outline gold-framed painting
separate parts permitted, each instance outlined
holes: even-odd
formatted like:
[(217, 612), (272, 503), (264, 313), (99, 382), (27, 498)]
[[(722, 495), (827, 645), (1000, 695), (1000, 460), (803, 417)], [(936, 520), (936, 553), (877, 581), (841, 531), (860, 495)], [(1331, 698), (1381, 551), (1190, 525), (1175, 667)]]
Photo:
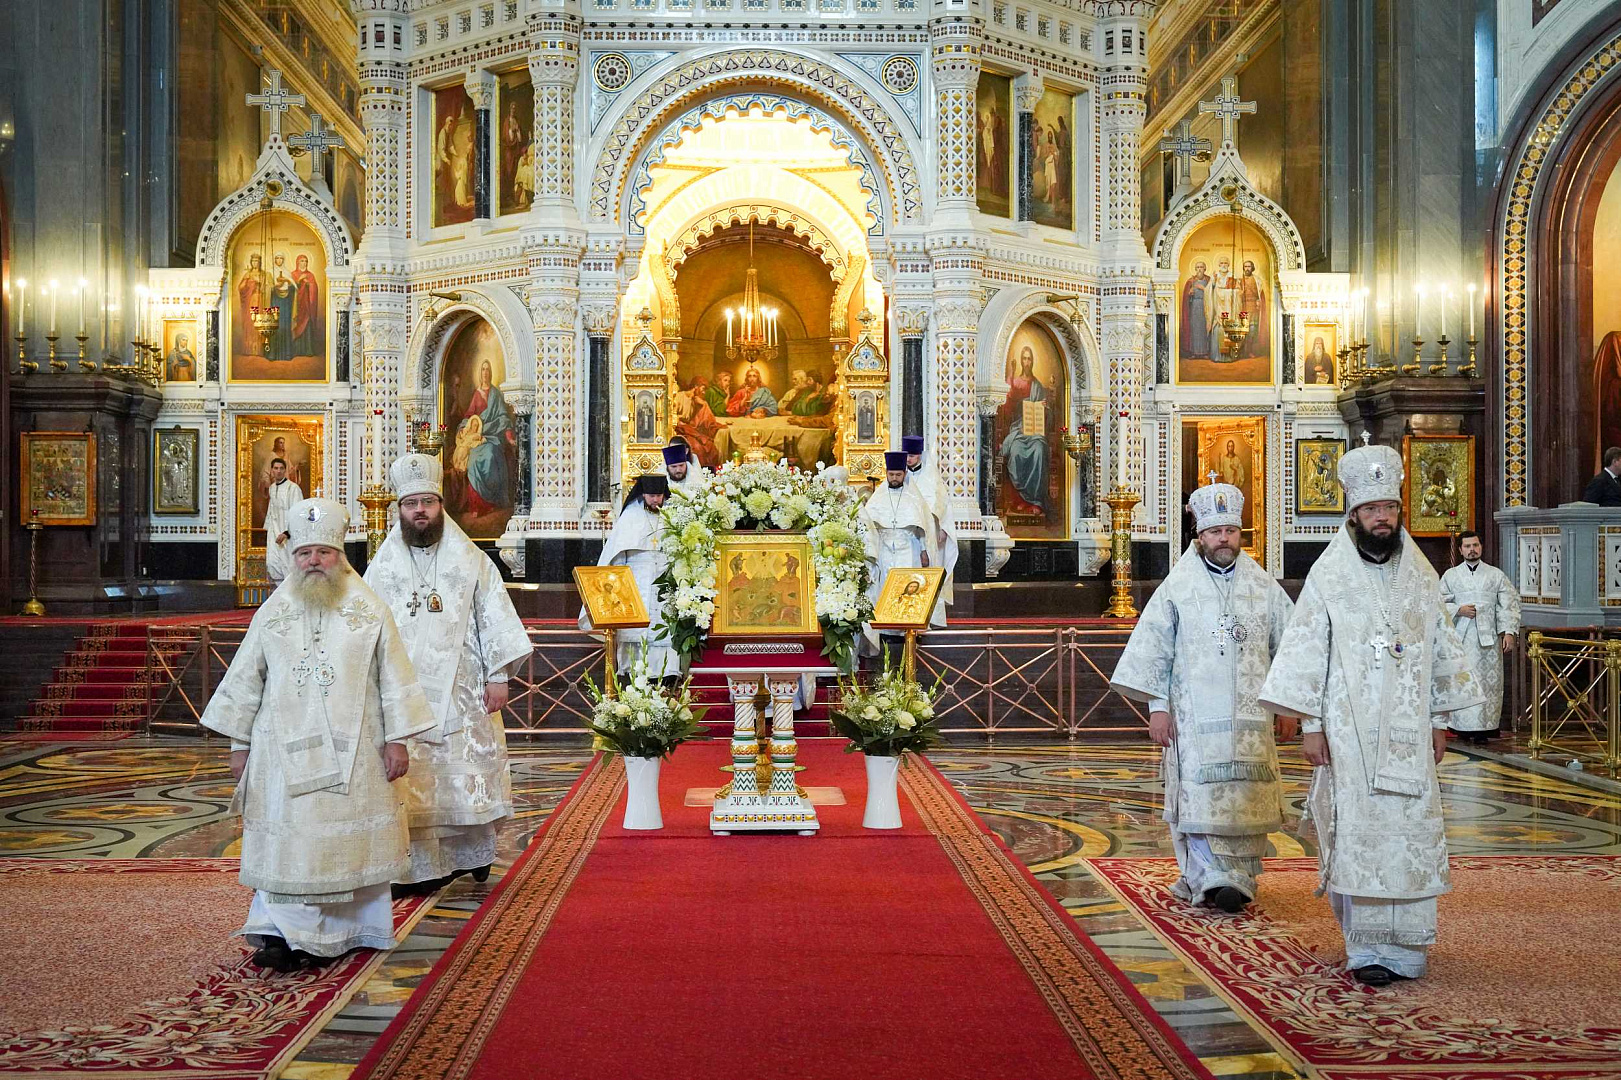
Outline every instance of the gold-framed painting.
[(1184, 433), (1192, 427), (1196, 437), (1192, 458), (1197, 472), (1192, 476), (1184, 476), (1188, 490), (1208, 483), (1213, 472), (1215, 482), (1232, 484), (1245, 495), (1241, 528), (1243, 548), (1257, 561), (1265, 565), (1267, 526), (1265, 416), (1217, 419), (1190, 419), (1184, 422)]
[(1346, 451), (1345, 441), (1337, 438), (1306, 438), (1295, 441), (1295, 511), (1296, 515), (1319, 514), (1340, 514), (1345, 512), (1344, 492), (1338, 481), (1338, 463)]
[(976, 89), (975, 112), (975, 192), (977, 206), (981, 212), (1003, 218), (1013, 218), (1013, 170), (1014, 166), (1013, 139), (1018, 126), (1012, 108), (1012, 76), (985, 70), (980, 74)]
[(643, 603), (631, 569), (624, 565), (578, 566), (573, 568), (573, 577), (583, 604), (595, 629), (639, 628), (650, 625), (650, 618)]
[(167, 383), (188, 383), (198, 381), (202, 369), (197, 359), (201, 340), (196, 319), (169, 319), (163, 321), (163, 336), (164, 378)]
[(1301, 355), (1301, 380), (1305, 385), (1336, 386), (1338, 375), (1336, 367), (1339, 344), (1339, 324), (1327, 321), (1318, 322), (1308, 321), (1303, 323), (1299, 340)]
[(1472, 435), (1408, 435), (1403, 438), (1404, 494), (1408, 532), (1415, 537), (1447, 536), (1452, 527), (1465, 530), (1474, 528), (1475, 444)]
[(237, 581), (242, 582), (269, 581), (265, 565), (266, 543), (264, 523), (272, 480), (272, 462), (279, 459), (284, 463), (287, 480), (297, 484), (305, 498), (324, 494), (324, 414), (288, 414), (284, 415), (239, 415), (236, 419), (236, 495)]
[[(326, 313), (330, 298), (326, 247), (307, 220), (289, 210), (272, 210), (249, 219), (233, 236), (227, 258), (229, 274), (224, 339), (230, 343), (228, 374), (231, 382), (325, 382), (328, 377), (328, 327)], [(275, 315), (274, 328), (262, 334), (251, 321), (255, 308)]]
[(874, 607), (871, 626), (882, 629), (923, 630), (928, 627), (945, 574), (943, 566), (922, 568), (893, 568), (888, 573)]
[(801, 533), (725, 533), (719, 538), (717, 594), (711, 632), (718, 636), (808, 635), (820, 632), (815, 605), (815, 575), (807, 537)]
[(1273, 381), (1273, 319), (1277, 305), (1271, 242), (1250, 222), (1224, 215), (1200, 225), (1181, 250), (1178, 271), (1178, 301), (1175, 315), (1176, 383), (1187, 385), (1270, 385)]
[(19, 469), (22, 480), (20, 495), (21, 520), (25, 523), (36, 521), (43, 526), (91, 526), (96, 522), (96, 440), (91, 432), (38, 431), (20, 433)]
[(152, 458), (153, 466), (153, 494), (152, 511), (154, 515), (196, 515), (200, 508), (200, 434), (198, 429), (178, 426), (166, 429), (154, 429)]

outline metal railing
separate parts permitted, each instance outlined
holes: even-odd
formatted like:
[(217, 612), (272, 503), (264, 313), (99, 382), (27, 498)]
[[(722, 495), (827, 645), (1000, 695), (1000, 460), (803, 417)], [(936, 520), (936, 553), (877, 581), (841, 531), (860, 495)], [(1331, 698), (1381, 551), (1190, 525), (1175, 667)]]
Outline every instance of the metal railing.
[(1621, 770), (1621, 640), (1554, 637), (1532, 631), (1528, 638), (1528, 662), (1530, 670), (1530, 740), (1527, 748), (1532, 759), (1540, 759), (1547, 750), (1568, 754), (1574, 759), (1601, 765), (1613, 779)]
[[(1107, 628), (1058, 627), (1037, 629), (986, 628), (934, 631), (921, 636), (918, 657), (921, 682), (941, 681), (937, 709), (943, 731), (959, 734), (1051, 734), (1073, 739), (1085, 733), (1139, 731), (1147, 725), (1142, 708), (1110, 691), (1107, 678), (1129, 636), (1129, 627)], [(602, 666), (602, 642), (577, 630), (532, 628), (527, 631), (533, 648), (511, 680), (510, 697), (503, 715), (509, 736), (584, 735), (591, 705), (585, 678), (597, 678)], [(246, 634), (246, 626), (156, 625), (148, 628), (148, 682), (146, 718), (150, 730), (206, 734), (199, 724), (202, 712)]]

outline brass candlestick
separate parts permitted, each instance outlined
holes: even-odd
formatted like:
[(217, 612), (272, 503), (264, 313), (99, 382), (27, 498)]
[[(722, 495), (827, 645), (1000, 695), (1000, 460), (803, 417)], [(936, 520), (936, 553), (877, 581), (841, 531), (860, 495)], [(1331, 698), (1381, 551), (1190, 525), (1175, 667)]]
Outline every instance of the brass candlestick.
[(1429, 366), (1426, 373), (1431, 376), (1444, 376), (1447, 371), (1448, 347), (1451, 340), (1444, 335), (1437, 340), (1440, 351), (1438, 362)]
[(1351, 357), (1355, 355), (1352, 346), (1344, 345), (1338, 350), (1337, 357), (1339, 362), (1338, 375), (1338, 384), (1343, 388), (1348, 387), (1352, 381), (1353, 375), (1350, 362)]
[(17, 351), (19, 371), (25, 374), (31, 374), (38, 371), (38, 363), (27, 359), (27, 336), (20, 333), (14, 337), (17, 344)]
[(367, 528), (367, 547), (368, 561), (374, 557), (387, 532), (387, 508), (393, 500), (392, 492), (386, 485), (379, 483), (365, 486), (358, 497), (364, 508), (364, 516)]
[(74, 337), (79, 344), (78, 365), (82, 372), (90, 373), (97, 370), (97, 362), (87, 359), (87, 347), (88, 335), (82, 331)]
[(1449, 537), (1449, 566), (1455, 566), (1457, 561), (1459, 538), (1462, 529), (1457, 517), (1456, 510), (1449, 512), (1449, 518), (1447, 526), (1447, 530)]
[(48, 362), (52, 370), (60, 372), (67, 370), (68, 365), (66, 361), (58, 358), (57, 351), (57, 343), (60, 337), (58, 332), (52, 330), (45, 336), (48, 343)]
[(1135, 618), (1138, 614), (1130, 593), (1131, 575), (1131, 524), (1132, 510), (1140, 500), (1138, 494), (1121, 483), (1103, 498), (1111, 510), (1111, 559), (1113, 566), (1112, 596), (1104, 617), (1119, 618)]
[(1412, 340), (1413, 348), (1412, 362), (1400, 366), (1400, 373), (1405, 376), (1418, 375), (1422, 362), (1421, 350), (1425, 339), (1416, 338)]
[(1477, 346), (1477, 340), (1472, 332), (1467, 341), (1468, 350), (1467, 362), (1459, 367), (1456, 373), (1459, 377), (1470, 379), (1478, 377), (1479, 370), (1477, 364), (1476, 350)]
[(32, 510), (32, 519), (24, 525), (30, 534), (29, 578), (29, 599), (22, 605), (21, 614), (26, 616), (37, 617), (45, 615), (46, 611), (45, 607), (38, 597), (38, 539), (43, 526), (38, 519), (39, 510)]

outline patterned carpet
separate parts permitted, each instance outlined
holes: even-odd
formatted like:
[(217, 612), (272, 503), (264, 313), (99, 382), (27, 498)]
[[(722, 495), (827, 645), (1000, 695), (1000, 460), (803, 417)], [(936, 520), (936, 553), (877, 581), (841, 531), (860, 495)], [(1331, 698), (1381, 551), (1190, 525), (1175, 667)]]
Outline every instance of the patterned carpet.
[[(236, 1080), (275, 1074), (341, 1009), (384, 960), (381, 954), (363, 950), (322, 970), (288, 975), (265, 972), (248, 963), (249, 946), (229, 936), (244, 920), (250, 894), (236, 883), (238, 865), (234, 859), (15, 859), (0, 859), (0, 910), (5, 912), (5, 945), (0, 950), (0, 983), (6, 990), (0, 1009), (0, 1078), (139, 1074), (180, 1080)], [(395, 931), (403, 936), (427, 912), (427, 901), (415, 899), (395, 903)]]
[(1315, 859), (1270, 860), (1260, 881), (1259, 908), (1231, 917), (1179, 901), (1167, 892), (1178, 873), (1172, 860), (1098, 859), (1090, 864), (1122, 902), (1295, 1063), (1323, 1080), (1368, 1077), (1479, 1080), (1510, 1075), (1521, 1078), (1621, 1077), (1621, 1001), (1614, 978), (1593, 974), (1621, 972), (1621, 938), (1615, 934), (1615, 915), (1621, 911), (1621, 856), (1505, 856), (1453, 858), (1453, 892), (1440, 898), (1440, 934), (1426, 978), (1378, 990), (1360, 985), (1346, 973), (1343, 942), (1326, 900), (1313, 895), (1318, 879)]

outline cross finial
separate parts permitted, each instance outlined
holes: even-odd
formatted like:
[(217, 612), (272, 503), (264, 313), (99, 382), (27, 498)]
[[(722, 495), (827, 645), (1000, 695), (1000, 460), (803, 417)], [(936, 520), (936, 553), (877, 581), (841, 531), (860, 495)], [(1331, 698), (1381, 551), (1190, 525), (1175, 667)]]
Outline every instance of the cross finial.
[(1217, 481), (1218, 473), (1213, 469), (1206, 473), (1207, 481), (1207, 485), (1212, 485)]
[(1369, 446), (1371, 441), (1371, 431), (1365, 428), (1361, 435), (1362, 445), (1365, 447)]
[(1213, 102), (1199, 102), (1199, 114), (1214, 114), (1220, 119), (1222, 126), (1222, 139), (1224, 144), (1237, 148), (1237, 118), (1242, 114), (1256, 114), (1258, 104), (1254, 101), (1241, 101), (1237, 88), (1237, 76), (1227, 75), (1221, 78), (1221, 91)]
[(1162, 154), (1172, 154), (1176, 157), (1175, 178), (1175, 191), (1181, 191), (1191, 185), (1191, 167), (1196, 154), (1212, 149), (1209, 140), (1193, 137), (1191, 121), (1185, 119), (1177, 125), (1174, 134), (1167, 128), (1158, 148)]
[(313, 111), (310, 115), (310, 131), (292, 136), (286, 140), (289, 146), (309, 152), (312, 157), (311, 176), (324, 176), (324, 158), (331, 149), (346, 147), (346, 144), (342, 136), (327, 129), (320, 114)]
[(307, 99), (304, 95), (291, 92), (282, 87), (279, 69), (262, 69), (262, 94), (246, 94), (246, 104), (260, 107), (262, 111), (268, 114), (272, 136), (281, 136), (282, 115), (292, 106), (305, 104)]

